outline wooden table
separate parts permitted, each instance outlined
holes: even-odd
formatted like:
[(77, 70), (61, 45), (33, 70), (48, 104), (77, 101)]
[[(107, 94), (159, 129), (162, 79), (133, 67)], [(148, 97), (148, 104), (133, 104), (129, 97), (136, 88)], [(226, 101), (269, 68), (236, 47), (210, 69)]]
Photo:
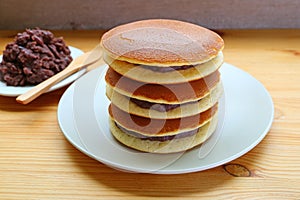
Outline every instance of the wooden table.
[[(272, 96), (275, 106), (275, 118), (271, 130), (262, 142), (247, 154), (231, 162), (227, 165), (196, 173), (176, 175), (161, 175), (126, 173), (108, 167), (86, 156), (71, 145), (64, 137), (58, 125), (57, 118), (57, 104), (66, 87), (50, 93), (45, 94), (30, 104), (25, 106), (17, 103), (14, 98), (0, 96), (0, 199), (136, 199), (155, 199), (159, 197), (173, 199), (300, 199), (300, 30), (226, 30), (220, 32), (225, 41), (226, 46), (224, 52), (226, 62), (233, 64), (251, 74), (264, 84)], [(68, 44), (86, 51), (90, 50), (98, 43), (103, 31), (56, 31), (55, 36), (63, 36)], [(0, 31), (0, 50), (4, 49), (6, 43), (12, 41), (16, 31)]]

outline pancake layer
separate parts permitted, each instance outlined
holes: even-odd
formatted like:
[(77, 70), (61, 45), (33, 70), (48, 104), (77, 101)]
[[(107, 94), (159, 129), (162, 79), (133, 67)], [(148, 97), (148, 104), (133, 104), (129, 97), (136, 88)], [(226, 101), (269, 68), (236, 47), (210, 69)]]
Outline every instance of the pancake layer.
[(139, 116), (148, 118), (159, 119), (171, 119), (190, 116), (200, 113), (208, 109), (217, 103), (217, 102), (223, 93), (223, 88), (221, 83), (218, 83), (207, 95), (198, 101), (194, 101), (182, 104), (177, 104), (178, 106), (173, 109), (166, 111), (160, 111), (153, 109), (154, 105), (159, 105), (155, 104), (148, 108), (144, 108), (131, 101), (131, 98), (123, 95), (115, 91), (108, 85), (106, 89), (106, 94), (112, 103), (120, 109), (128, 113)]
[(114, 28), (107, 32), (102, 36), (101, 43), (105, 54), (115, 59), (136, 64), (142, 64), (154, 66), (178, 66), (183, 65), (198, 64), (206, 62), (217, 56), (217, 54), (224, 48), (224, 42), (219, 35), (203, 27), (193, 24), (176, 20), (158, 19), (144, 20), (123, 25)]
[(188, 69), (180, 70), (175, 70), (172, 68), (168, 71), (163, 73), (157, 70), (151, 70), (151, 66), (147, 66), (134, 64), (127, 62), (114, 59), (108, 56), (104, 57), (105, 62), (115, 71), (121, 75), (136, 81), (151, 83), (156, 84), (170, 84), (183, 83), (188, 81), (192, 81), (200, 79), (216, 71), (222, 65), (223, 61), (223, 56), (222, 52), (218, 52), (220, 53), (214, 58), (205, 63), (199, 64), (195, 66), (191, 65)]
[(109, 120), (111, 132), (116, 139), (123, 144), (131, 148), (146, 152), (157, 153), (171, 153), (184, 151), (192, 148), (199, 145), (208, 139), (217, 127), (217, 122), (218, 120), (216, 115), (204, 125), (198, 129), (197, 133), (191, 136), (180, 138), (175, 138), (171, 140), (163, 141), (159, 141), (143, 139), (133, 136), (124, 132), (116, 126), (115, 122), (111, 119)]
[(149, 101), (157, 103), (161, 103), (174, 104), (182, 103), (199, 100), (208, 94), (210, 90), (216, 86), (220, 79), (220, 72), (216, 71), (209, 75), (205, 77), (198, 80), (183, 83), (175, 84), (152, 84), (140, 82), (130, 79), (121, 75), (116, 72), (111, 68), (109, 68), (106, 74), (105, 79), (108, 85), (121, 94), (141, 100)]
[(113, 104), (110, 104), (109, 109), (109, 114), (112, 119), (126, 129), (132, 131), (136, 132), (142, 135), (151, 136), (159, 136), (172, 135), (177, 134), (183, 132), (190, 131), (199, 127), (206, 123), (209, 120), (217, 113), (218, 105), (216, 104), (207, 110), (198, 114), (186, 117), (177, 118), (173, 119), (155, 119), (142, 117), (134, 115), (128, 113), (123, 111)]

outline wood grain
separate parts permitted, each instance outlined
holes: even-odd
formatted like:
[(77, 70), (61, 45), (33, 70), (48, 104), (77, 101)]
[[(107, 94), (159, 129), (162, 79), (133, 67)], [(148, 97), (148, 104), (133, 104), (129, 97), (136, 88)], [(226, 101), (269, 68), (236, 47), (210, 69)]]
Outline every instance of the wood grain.
[[(126, 173), (112, 169), (86, 156), (74, 148), (64, 137), (57, 123), (57, 105), (61, 96), (67, 87), (45, 94), (26, 106), (16, 103), (14, 98), (0, 97), (0, 199), (79, 199), (155, 199), (159, 197), (163, 199), (300, 199), (300, 73), (300, 30), (224, 30), (219, 32), (225, 40), (226, 46), (224, 52), (226, 61), (248, 72), (262, 82), (269, 91), (273, 99), (275, 107), (275, 118), (271, 130), (263, 141), (249, 153), (225, 165), (201, 172), (178, 175), (161, 175)], [(56, 31), (54, 35), (62, 35), (69, 45), (80, 48), (85, 51), (92, 49), (98, 42), (103, 31)], [(0, 49), (4, 49), (5, 45), (12, 40), (17, 31), (0, 31)]]

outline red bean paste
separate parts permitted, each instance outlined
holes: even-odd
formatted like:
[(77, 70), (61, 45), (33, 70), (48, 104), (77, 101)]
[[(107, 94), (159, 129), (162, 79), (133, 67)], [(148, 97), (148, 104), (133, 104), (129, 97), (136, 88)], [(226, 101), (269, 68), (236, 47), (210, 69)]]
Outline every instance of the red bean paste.
[(2, 62), (0, 64), (0, 80), (10, 86), (14, 86), (35, 85), (45, 80), (63, 70), (72, 60), (69, 49), (62, 38), (57, 38), (49, 31), (37, 28), (35, 29), (27, 29), (22, 33), (18, 33), (13, 42), (8, 44), (3, 52)]
[(173, 135), (161, 136), (145, 136), (133, 131), (130, 131), (119, 125), (120, 124), (115, 123), (115, 125), (125, 133), (134, 137), (136, 137), (143, 140), (157, 141), (161, 141), (162, 142), (170, 140), (183, 138), (185, 137), (189, 137), (197, 134), (200, 128), (197, 128), (193, 130), (184, 132), (177, 134)]

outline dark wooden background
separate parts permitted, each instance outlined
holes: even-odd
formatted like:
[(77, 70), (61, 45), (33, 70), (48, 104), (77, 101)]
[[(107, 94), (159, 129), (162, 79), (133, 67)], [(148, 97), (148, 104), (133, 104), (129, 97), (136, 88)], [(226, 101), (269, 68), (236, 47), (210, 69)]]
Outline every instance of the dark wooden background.
[(0, 0), (0, 29), (19, 29), (30, 28), (38, 26), (42, 28), (57, 29), (107, 29), (120, 24), (141, 19), (154, 18), (167, 18), (178, 19), (192, 22), (213, 29), (235, 29), (288, 28), (300, 28), (300, 0)]

